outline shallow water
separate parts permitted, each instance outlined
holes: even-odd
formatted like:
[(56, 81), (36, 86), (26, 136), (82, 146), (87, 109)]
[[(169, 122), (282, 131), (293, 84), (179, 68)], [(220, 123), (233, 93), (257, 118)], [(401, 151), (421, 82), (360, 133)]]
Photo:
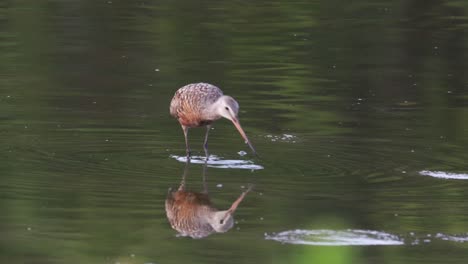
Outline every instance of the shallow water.
[[(468, 256), (468, 181), (464, 178), (439, 177), (430, 175), (460, 176), (468, 174), (468, 57), (467, 31), (468, 5), (463, 1), (354, 1), (345, 5), (334, 1), (288, 1), (222, 2), (209, 0), (196, 2), (72, 1), (16, 1), (0, 5), (0, 156), (0, 263), (426, 263), (465, 263)], [(228, 232), (199, 239), (178, 237), (167, 221), (163, 204), (169, 187), (179, 186), (184, 169), (184, 146), (182, 130), (168, 112), (170, 99), (177, 88), (198, 80), (215, 84), (240, 102), (240, 121), (260, 156), (253, 157), (230, 121), (222, 120), (215, 123), (209, 142), (212, 159), (206, 171), (206, 183), (213, 202), (219, 209), (227, 209), (247, 186), (255, 186), (237, 209), (235, 226)], [(196, 158), (189, 168), (187, 189), (202, 191), (204, 128), (190, 131), (190, 142)], [(403, 243), (399, 245), (358, 245), (363, 231), (373, 240), (378, 234)], [(323, 238), (324, 229), (341, 245), (325, 246), (309, 243)], [(288, 234), (288, 242), (269, 239), (278, 234)], [(296, 236), (295, 229), (308, 235)]]

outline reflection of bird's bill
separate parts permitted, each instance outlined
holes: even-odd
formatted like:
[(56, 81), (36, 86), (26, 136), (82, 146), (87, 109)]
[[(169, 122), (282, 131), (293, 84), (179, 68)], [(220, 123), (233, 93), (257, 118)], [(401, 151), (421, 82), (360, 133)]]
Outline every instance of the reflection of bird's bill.
[(233, 203), (229, 209), (228, 209), (226, 214), (233, 214), (246, 195), (252, 188), (254, 186), (249, 186), (249, 188), (241, 194), (239, 198)]
[(232, 121), (235, 126), (245, 141), (246, 144), (250, 147), (252, 151), (256, 156), (256, 152), (253, 146), (250, 142), (246, 134), (242, 128), (238, 119), (236, 118), (232, 118)]

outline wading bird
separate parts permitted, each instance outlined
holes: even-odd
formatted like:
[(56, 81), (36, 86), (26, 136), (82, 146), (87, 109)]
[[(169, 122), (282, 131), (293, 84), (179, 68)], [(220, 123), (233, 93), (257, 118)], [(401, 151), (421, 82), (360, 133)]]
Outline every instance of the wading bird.
[(208, 156), (208, 146), (207, 144), (209, 131), (214, 121), (223, 117), (231, 121), (255, 155), (257, 153), (242, 128), (238, 119), (239, 104), (231, 97), (224, 95), (220, 88), (207, 83), (192, 83), (178, 89), (172, 99), (170, 106), (170, 114), (178, 120), (183, 130), (185, 139), (187, 156), (191, 156), (188, 140), (188, 129), (196, 127), (206, 126), (207, 130), (205, 135), (204, 146), (206, 156)]
[(187, 173), (190, 160), (188, 158), (180, 186), (177, 191), (169, 190), (165, 203), (166, 216), (171, 226), (174, 230), (178, 231), (181, 236), (188, 236), (194, 238), (202, 238), (214, 233), (222, 233), (226, 232), (233, 227), (234, 223), (233, 215), (238, 206), (252, 187), (251, 186), (245, 191), (239, 197), (231, 206), (228, 210), (219, 210), (215, 208), (211, 202), (206, 185), (205, 179), (206, 167), (206, 162), (203, 171), (203, 192), (193, 192), (185, 190), (185, 180)]

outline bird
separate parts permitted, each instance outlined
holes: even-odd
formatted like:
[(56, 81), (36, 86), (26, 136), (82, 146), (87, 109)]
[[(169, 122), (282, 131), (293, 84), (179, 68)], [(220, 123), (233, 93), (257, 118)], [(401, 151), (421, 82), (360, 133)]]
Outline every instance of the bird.
[(256, 155), (256, 151), (241, 126), (238, 117), (239, 105), (235, 99), (230, 96), (224, 95), (221, 89), (214, 85), (202, 82), (188, 84), (178, 89), (175, 93), (170, 104), (170, 114), (178, 120), (182, 128), (185, 137), (186, 151), (187, 156), (190, 157), (191, 155), (188, 139), (188, 132), (189, 128), (201, 127), (206, 126), (206, 132), (204, 142), (204, 152), (208, 158), (208, 134), (213, 122), (223, 117), (231, 121), (237, 129), (254, 154)]
[[(185, 185), (185, 181), (188, 165), (186, 167), (182, 181), (179, 188), (174, 192), (170, 187), (165, 202), (165, 209), (167, 218), (172, 228), (178, 232), (180, 236), (186, 236), (197, 239), (206, 237), (214, 233), (224, 233), (233, 227), (234, 223), (233, 215), (241, 202), (252, 188), (252, 185), (246, 190), (234, 201), (229, 209), (225, 210), (219, 210), (215, 208), (210, 199), (207, 189), (205, 180), (206, 162), (205, 164), (203, 178), (204, 191), (200, 192), (195, 192), (186, 190)], [(190, 163), (190, 159), (187, 159), (187, 164)]]

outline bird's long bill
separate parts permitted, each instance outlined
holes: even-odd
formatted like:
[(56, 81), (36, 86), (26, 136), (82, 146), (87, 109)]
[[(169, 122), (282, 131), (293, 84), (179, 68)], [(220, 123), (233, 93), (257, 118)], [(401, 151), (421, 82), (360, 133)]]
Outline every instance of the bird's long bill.
[(252, 188), (252, 186), (250, 186), (247, 190), (243, 192), (240, 196), (231, 206), (227, 211), (227, 214), (233, 214), (246, 195)]
[(256, 155), (256, 152), (253, 146), (250, 142), (246, 134), (242, 128), (238, 119), (237, 118), (233, 118), (232, 121), (235, 126), (245, 141), (246, 145), (247, 143), (248, 145), (254, 154)]

